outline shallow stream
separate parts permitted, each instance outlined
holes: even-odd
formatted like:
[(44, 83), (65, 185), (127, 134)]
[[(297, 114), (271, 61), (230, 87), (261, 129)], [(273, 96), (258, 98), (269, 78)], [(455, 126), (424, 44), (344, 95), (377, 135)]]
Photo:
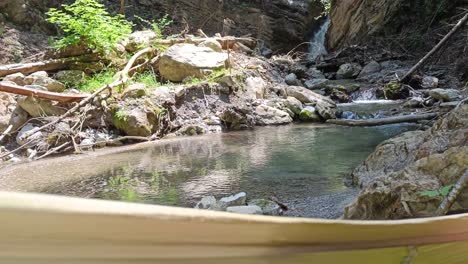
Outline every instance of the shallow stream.
[(348, 173), (368, 156), (379, 143), (388, 138), (415, 127), (404, 125), (397, 125), (368, 128), (358, 128), (309, 125), (290, 125), (278, 127), (264, 127), (249, 131), (236, 132), (170, 140), (127, 149), (112, 154), (89, 154), (73, 157), (65, 157), (9, 167), (0, 171), (0, 189), (40, 192), (73, 196), (169, 205), (191, 207), (202, 197), (208, 195), (220, 197), (241, 191), (247, 192), (249, 198), (269, 198), (273, 193), (291, 208), (286, 215), (307, 217), (336, 218), (340, 216), (344, 208), (355, 196), (356, 190), (345, 186), (343, 180)]

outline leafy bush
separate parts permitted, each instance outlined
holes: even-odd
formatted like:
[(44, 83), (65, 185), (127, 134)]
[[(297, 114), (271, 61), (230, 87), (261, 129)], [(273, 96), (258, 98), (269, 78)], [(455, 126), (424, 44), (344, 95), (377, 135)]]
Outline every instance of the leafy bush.
[(64, 32), (64, 37), (56, 41), (54, 45), (56, 49), (62, 49), (72, 45), (76, 45), (82, 42), (89, 48), (101, 52), (107, 53), (111, 51), (115, 44), (132, 32), (132, 24), (124, 19), (122, 15), (111, 16), (106, 10), (103, 4), (101, 4), (96, 0), (76, 0), (73, 4), (69, 5), (65, 4), (61, 5), (65, 11), (52, 8), (48, 11), (48, 21), (58, 26)]

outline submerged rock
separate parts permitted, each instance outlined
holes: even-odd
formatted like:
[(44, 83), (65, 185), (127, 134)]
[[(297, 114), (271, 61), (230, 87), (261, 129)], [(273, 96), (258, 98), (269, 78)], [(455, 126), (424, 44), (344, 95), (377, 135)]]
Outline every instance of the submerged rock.
[(192, 44), (177, 44), (170, 47), (161, 57), (159, 64), (159, 70), (163, 79), (169, 80), (175, 82), (180, 82), (187, 78), (187, 77), (202, 78), (216, 70), (225, 68), (228, 58), (228, 54), (214, 51), (210, 48), (202, 47), (198, 47)]
[(237, 206), (227, 207), (226, 211), (229, 212), (233, 213), (244, 214), (259, 215), (263, 214), (263, 213), (262, 209), (258, 206), (254, 205), (249, 205), (251, 206)]
[(283, 214), (282, 210), (279, 205), (274, 202), (270, 200), (262, 199), (254, 199), (247, 204), (250, 206), (256, 206), (260, 207), (263, 215), (279, 216)]

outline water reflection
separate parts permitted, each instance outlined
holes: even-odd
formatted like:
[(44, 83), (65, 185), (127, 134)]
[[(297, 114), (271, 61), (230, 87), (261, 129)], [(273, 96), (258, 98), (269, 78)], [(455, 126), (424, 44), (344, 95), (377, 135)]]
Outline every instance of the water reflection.
[[(351, 198), (352, 192), (343, 185), (343, 175), (364, 160), (377, 144), (390, 137), (411, 128), (407, 126), (390, 126), (370, 128), (322, 127), (307, 125), (293, 125), (280, 127), (267, 127), (250, 131), (183, 139), (141, 150), (128, 152), (124, 163), (120, 157), (119, 162), (107, 161), (107, 168), (92, 177), (47, 188), (43, 192), (76, 196), (180, 206), (193, 206), (202, 196), (209, 195), (222, 196), (245, 190), (251, 198), (268, 198), (274, 193), (283, 201), (297, 206), (300, 210), (289, 212), (293, 215), (304, 216), (333, 217), (317, 212), (332, 205), (341, 204), (334, 209), (333, 218), (342, 208), (341, 202)], [(320, 197), (320, 205), (315, 204), (308, 206), (303, 203), (313, 203), (313, 197)]]

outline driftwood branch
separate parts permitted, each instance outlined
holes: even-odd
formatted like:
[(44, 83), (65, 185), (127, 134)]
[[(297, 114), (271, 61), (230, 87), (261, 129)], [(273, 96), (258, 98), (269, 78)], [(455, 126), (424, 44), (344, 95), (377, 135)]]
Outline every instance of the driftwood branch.
[(391, 124), (400, 123), (413, 122), (417, 122), (423, 120), (429, 120), (438, 116), (435, 114), (430, 113), (428, 114), (419, 114), (400, 116), (396, 116), (392, 117), (375, 119), (359, 120), (332, 119), (328, 120), (327, 119), (327, 123), (339, 125), (350, 126), (377, 126)]
[(13, 125), (9, 125), (5, 131), (1, 134), (0, 135), (0, 142), (9, 134), (13, 127)]
[(55, 71), (72, 69), (81, 70), (85, 70), (92, 63), (101, 60), (97, 54), (90, 54), (88, 55), (58, 59), (54, 59), (31, 63), (19, 64), (0, 65), (0, 78), (10, 74), (19, 73), (28, 74), (33, 73), (39, 71)]
[(441, 216), (446, 215), (452, 206), (455, 201), (463, 190), (467, 187), (468, 187), (468, 169), (466, 169), (463, 174), (454, 186), (448, 195), (443, 201), (435, 213), (436, 216)]
[(433, 55), (440, 49), (441, 49), (446, 42), (459, 30), (465, 25), (468, 20), (468, 11), (458, 22), (446, 36), (430, 51), (415, 65), (404, 75), (401, 79), (403, 83), (408, 81), (412, 74), (417, 71), (420, 67), (424, 65), (429, 58)]
[(27, 88), (25, 87), (12, 84), (5, 82), (0, 82), (0, 91), (17, 94), (19, 95), (30, 96), (38, 98), (51, 100), (61, 102), (73, 102), (80, 101), (86, 98), (88, 95), (80, 94), (66, 94), (58, 93)]

